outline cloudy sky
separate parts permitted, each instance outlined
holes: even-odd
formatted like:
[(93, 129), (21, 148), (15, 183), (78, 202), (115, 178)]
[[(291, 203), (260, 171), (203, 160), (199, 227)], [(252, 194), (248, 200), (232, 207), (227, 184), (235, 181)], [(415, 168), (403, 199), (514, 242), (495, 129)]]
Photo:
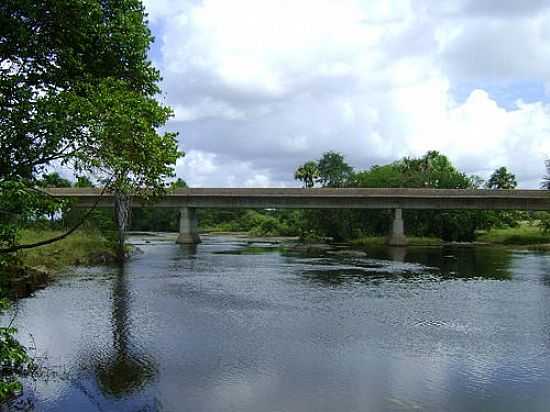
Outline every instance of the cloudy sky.
[(352, 166), (360, 169), (434, 149), (444, 152), (464, 171), (485, 177), (497, 167), (505, 165), (515, 172), (522, 187), (537, 188), (544, 173), (544, 159), (550, 158), (550, 0), (280, 0), (144, 0), (156, 40), (150, 55), (164, 77), (162, 99), (176, 110), (168, 127), (180, 132), (179, 140), (186, 157), (178, 162), (177, 173), (193, 186), (294, 186), (293, 171), (300, 164), (330, 150), (342, 152)]

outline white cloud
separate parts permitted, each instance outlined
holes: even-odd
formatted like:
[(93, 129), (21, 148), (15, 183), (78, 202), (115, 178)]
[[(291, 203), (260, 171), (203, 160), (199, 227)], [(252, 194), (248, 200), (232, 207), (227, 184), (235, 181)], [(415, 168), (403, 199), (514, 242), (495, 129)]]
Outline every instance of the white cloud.
[(186, 152), (186, 156), (177, 162), (176, 169), (179, 176), (183, 176), (188, 183), (192, 183), (194, 187), (267, 187), (271, 186), (282, 187), (286, 186), (286, 182), (281, 180), (279, 181), (271, 173), (268, 169), (262, 169), (254, 168), (250, 162), (244, 162), (232, 159), (226, 156), (194, 150)]
[(210, 118), (226, 119), (231, 120), (244, 119), (244, 113), (223, 101), (217, 101), (205, 96), (205, 98), (197, 100), (194, 105), (184, 106), (176, 104), (173, 108), (174, 110), (174, 117), (176, 121), (186, 122)]
[[(512, 167), (522, 184), (534, 186), (544, 173), (543, 159), (550, 156), (550, 106), (544, 102), (502, 102), (487, 93), (486, 83), (502, 82), (502, 88), (527, 80), (540, 83), (543, 96), (545, 84), (550, 84), (548, 10), (543, 2), (533, 1), (530, 7), (518, 6), (516, 2), (473, 1), (451, 1), (433, 8), (434, 3), (426, 0), (405, 0), (389, 2), (309, 0), (206, 0), (202, 1), (149, 3), (151, 18), (161, 30), (161, 65), (168, 102), (174, 106), (176, 117), (169, 125), (179, 131), (189, 156), (178, 165), (178, 171), (190, 184), (198, 186), (259, 186), (291, 184), (294, 167), (329, 150), (342, 151), (353, 166), (360, 168), (432, 149), (441, 150), (467, 172), (487, 174), (499, 165)], [(465, 101), (458, 101), (452, 91), (464, 84), (472, 84)], [(514, 95), (522, 96), (522, 89), (516, 89)]]

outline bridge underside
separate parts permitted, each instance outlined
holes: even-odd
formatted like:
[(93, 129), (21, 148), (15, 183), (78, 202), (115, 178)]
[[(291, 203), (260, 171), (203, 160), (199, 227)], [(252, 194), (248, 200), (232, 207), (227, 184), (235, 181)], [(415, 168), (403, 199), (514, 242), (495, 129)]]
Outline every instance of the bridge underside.
[[(188, 244), (200, 243), (200, 239), (197, 229), (196, 208), (262, 208), (329, 209), (394, 209), (394, 217), (387, 241), (389, 245), (400, 246), (406, 245), (402, 209), (446, 210), (467, 209), (494, 210), (550, 210), (550, 191), (536, 190), (473, 190), (451, 189), (365, 189), (361, 188), (329, 189), (280, 189), (276, 188), (262, 189), (235, 189), (231, 188), (213, 189), (200, 188), (196, 189), (180, 189), (168, 194), (152, 203), (139, 196), (132, 196), (131, 207), (180, 208), (180, 235), (177, 243)], [(101, 190), (96, 188), (86, 188), (80, 189), (69, 188), (65, 189), (48, 189), (48, 193), (55, 197), (73, 200), (75, 207), (113, 207), (114, 199), (111, 193), (102, 194)]]

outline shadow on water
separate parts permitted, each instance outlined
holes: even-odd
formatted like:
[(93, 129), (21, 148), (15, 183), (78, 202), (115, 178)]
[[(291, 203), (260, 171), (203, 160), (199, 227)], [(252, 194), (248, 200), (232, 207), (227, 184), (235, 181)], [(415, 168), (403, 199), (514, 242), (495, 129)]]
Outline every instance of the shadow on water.
[(197, 254), (198, 246), (197, 244), (180, 244), (179, 247), (182, 253), (182, 255), (186, 257), (193, 256)]
[(466, 280), (475, 279), (506, 280), (512, 279), (512, 267), (513, 254), (504, 249), (443, 247), (441, 248), (404, 248), (383, 247), (367, 249), (367, 257), (363, 258), (330, 257), (332, 266), (317, 267), (313, 269), (305, 269), (302, 274), (304, 278), (331, 286), (343, 285), (352, 282), (370, 283), (374, 285), (383, 281), (404, 282), (418, 280), (429, 280), (438, 281), (456, 279)]
[(275, 245), (264, 246), (250, 244), (235, 250), (218, 251), (217, 254), (245, 255), (255, 255), (273, 253), (278, 253), (290, 259), (313, 258), (314, 269), (305, 268), (302, 273), (305, 279), (330, 286), (344, 285), (351, 282), (374, 283), (385, 281), (408, 281), (417, 279), (432, 280), (457, 279), (465, 280), (472, 279), (508, 280), (512, 279), (512, 269), (513, 253), (506, 249), (477, 246), (407, 247), (372, 246), (364, 250), (364, 256), (361, 258), (361, 252), (348, 250), (334, 249), (330, 247), (323, 249), (312, 249), (286, 248)]

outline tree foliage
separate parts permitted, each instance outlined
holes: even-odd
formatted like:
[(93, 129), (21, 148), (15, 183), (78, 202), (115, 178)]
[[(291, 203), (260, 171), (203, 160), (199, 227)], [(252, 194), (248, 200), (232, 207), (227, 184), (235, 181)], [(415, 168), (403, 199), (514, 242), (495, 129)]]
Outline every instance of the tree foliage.
[(506, 167), (500, 167), (493, 172), (486, 184), (487, 189), (514, 189), (517, 187), (517, 183), (515, 175), (509, 172)]
[[(36, 2), (15, 0), (0, 4), (0, 123), (0, 197), (8, 199), (18, 196), (18, 209), (25, 215), (36, 211), (37, 194), (34, 190), (42, 173), (53, 164), (71, 167), (77, 175), (87, 174), (95, 176), (96, 180), (118, 191), (141, 190), (149, 194), (157, 194), (165, 190), (165, 179), (173, 175), (173, 167), (179, 155), (175, 133), (157, 132), (171, 116), (171, 109), (157, 102), (159, 74), (146, 56), (153, 38), (145, 22), (144, 8), (140, 0), (48, 0)], [(1, 212), (2, 223), (15, 221), (8, 208)], [(0, 247), (13, 241), (13, 235), (0, 239)], [(9, 192), (15, 187), (30, 194), (23, 196)]]
[[(67, 184), (57, 173), (46, 173), (57, 165), (69, 168), (78, 176), (91, 175), (99, 183), (117, 192), (140, 191), (147, 195), (161, 194), (166, 188), (165, 181), (172, 176), (175, 162), (179, 155), (175, 133), (158, 132), (172, 114), (171, 109), (158, 101), (160, 75), (146, 56), (153, 38), (146, 24), (144, 8), (140, 0), (12, 0), (0, 2), (0, 251), (0, 274), (4, 275), (18, 258), (12, 251), (41, 244), (18, 245), (18, 233), (21, 227), (46, 215), (53, 219), (63, 208), (66, 202), (56, 202), (40, 188)], [(0, 365), (4, 374), (4, 354), (15, 363), (20, 352), (3, 352), (4, 348), (15, 348), (12, 329), (1, 329)], [(6, 396), (15, 389), (11, 381), (0, 380), (0, 396)], [(81, 220), (64, 234), (69, 234), (81, 224)], [(79, 184), (86, 185), (92, 182), (80, 179)], [(82, 214), (82, 218), (92, 216), (90, 212)]]
[(319, 171), (318, 162), (314, 161), (309, 161), (300, 166), (299, 166), (295, 172), (294, 179), (298, 180), (303, 182), (305, 188), (310, 188), (314, 187), (320, 176)]
[(47, 174), (44, 174), (38, 182), (39, 186), (46, 188), (57, 188), (55, 187), (61, 188), (72, 187), (71, 181), (67, 179), (60, 176), (58, 172), (51, 172)]
[(319, 176), (318, 180), (322, 187), (328, 187), (335, 188), (348, 186), (353, 175), (353, 169), (344, 159), (344, 155), (331, 151), (324, 154), (318, 162), (318, 166)]
[[(446, 156), (436, 151), (430, 151), (419, 157), (407, 157), (385, 165), (375, 165), (365, 171), (354, 171), (340, 154), (328, 152), (318, 161), (319, 177), (317, 181), (324, 187), (406, 188), (463, 189), (481, 188), (482, 181), (474, 176), (469, 176), (456, 168)], [(455, 211), (422, 211), (406, 210), (405, 215), (406, 229), (409, 234), (420, 236), (437, 236), (450, 241), (474, 241), (476, 230), (489, 228), (494, 225), (513, 224), (517, 216), (511, 213), (467, 210)], [(336, 240), (344, 240), (363, 235), (385, 235), (391, 222), (391, 212), (384, 210), (313, 210), (304, 212), (305, 221), (304, 226), (306, 232), (315, 232), (322, 236), (329, 236)], [(516, 180), (506, 170), (506, 175), (498, 174), (499, 177), (504, 177), (502, 185), (508, 187)]]

